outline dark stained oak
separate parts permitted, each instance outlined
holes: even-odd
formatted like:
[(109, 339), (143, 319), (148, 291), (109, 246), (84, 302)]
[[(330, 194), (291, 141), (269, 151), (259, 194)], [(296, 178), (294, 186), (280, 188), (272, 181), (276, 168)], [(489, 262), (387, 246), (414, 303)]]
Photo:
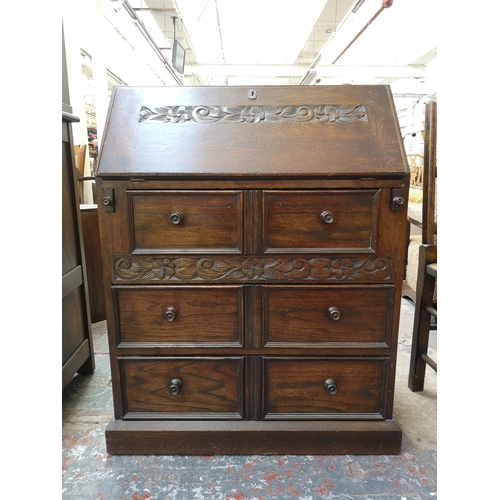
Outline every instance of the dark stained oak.
[(378, 200), (377, 191), (334, 191), (300, 192), (294, 191), (272, 192), (264, 191), (263, 195), (264, 217), (265, 225), (263, 226), (264, 252), (280, 252), (300, 249), (309, 252), (339, 250), (343, 249), (350, 252), (354, 249), (359, 252), (375, 250), (377, 205)]
[(241, 230), (242, 210), (242, 193), (213, 192), (138, 192), (130, 195), (133, 227), (133, 243), (132, 252), (175, 252), (184, 251), (213, 252), (241, 252), (242, 240)]
[(401, 430), (393, 418), (394, 384), (405, 239), (405, 226), (409, 171), (390, 90), (387, 86), (315, 86), (307, 87), (118, 87), (114, 89), (96, 176), (115, 418), (106, 429), (106, 447), (110, 454), (391, 454), (400, 452)]
[[(414, 392), (423, 392), (427, 365), (437, 373), (437, 362), (428, 355), (429, 339), (429, 330), (437, 328), (437, 220), (436, 203), (437, 181), (437, 160), (436, 156), (437, 136), (437, 102), (431, 101), (425, 104), (425, 130), (423, 180), (422, 225), (422, 236), (417, 259), (417, 281), (415, 295), (415, 310), (408, 380), (408, 387)], [(431, 317), (436, 321), (431, 327)]]
[(89, 374), (93, 372), (95, 368), (90, 312), (88, 287), (82, 225), (78, 202), (76, 178), (76, 161), (75, 163), (72, 123), (80, 121), (78, 117), (72, 114), (72, 108), (69, 101), (69, 90), (66, 61), (64, 35), (63, 29), (62, 44), (62, 66), (63, 70), (62, 79), (62, 174), (61, 178), (62, 186), (62, 225), (62, 311), (62, 389), (73, 379), (76, 373)]
[(211, 418), (223, 418), (225, 414), (233, 418), (242, 418), (243, 410), (243, 358), (209, 358), (169, 358), (127, 359), (121, 360), (124, 385), (126, 417), (133, 413), (139, 419), (141, 413), (154, 413), (156, 418), (167, 417), (173, 413), (178, 418), (195, 414), (199, 419), (199, 414), (212, 414)]
[[(323, 419), (334, 418), (365, 415), (365, 417), (382, 418), (383, 397), (387, 360), (366, 359), (356, 360), (351, 359), (271, 358), (265, 357), (263, 378), (264, 392), (264, 409), (263, 413), (265, 418), (295, 418), (307, 416)], [(327, 381), (331, 381), (333, 388), (329, 393)]]
[(243, 290), (242, 286), (222, 287), (218, 286), (206, 287), (177, 287), (135, 289), (131, 287), (116, 289), (117, 308), (120, 312), (119, 321), (120, 341), (126, 343), (180, 344), (203, 345), (215, 343), (238, 347), (243, 345)]
[(264, 286), (263, 291), (265, 304), (264, 329), (264, 345), (286, 347), (295, 344), (306, 345), (356, 343), (360, 348), (364, 342), (376, 342), (388, 345), (390, 329), (389, 313), (393, 298), (394, 287), (382, 286), (362, 286), (324, 287), (304, 286), (290, 287)]
[[(400, 453), (401, 439), (399, 427), (393, 420), (375, 422), (323, 422), (319, 421), (281, 422), (260, 422), (250, 421), (218, 423), (214, 422), (180, 421), (176, 422), (162, 421), (113, 421), (106, 427), (106, 440), (108, 453), (116, 455), (146, 454), (171, 455), (281, 455), (289, 454), (302, 455), (310, 454), (327, 455), (338, 454), (367, 455), (388, 455)], [(141, 446), (137, 446), (137, 440), (141, 440)]]
[(89, 297), (91, 320), (92, 324), (106, 319), (105, 303), (104, 296), (102, 251), (100, 241), (98, 215), (98, 211), (96, 206), (80, 206), (80, 210), (84, 248), (85, 252)]

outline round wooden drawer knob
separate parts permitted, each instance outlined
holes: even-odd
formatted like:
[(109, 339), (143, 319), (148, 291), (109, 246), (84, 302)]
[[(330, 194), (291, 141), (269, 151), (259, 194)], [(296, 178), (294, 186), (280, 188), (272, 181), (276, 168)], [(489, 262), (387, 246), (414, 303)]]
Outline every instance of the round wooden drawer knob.
[(180, 212), (175, 212), (171, 214), (170, 219), (171, 223), (175, 225), (178, 225), (182, 223), (184, 218), (184, 215)]
[(328, 310), (328, 312), (330, 319), (334, 321), (338, 321), (340, 319), (341, 315), (341, 314), (338, 308), (334, 306), (331, 306)]
[(333, 395), (337, 393), (337, 387), (335, 382), (334, 379), (327, 379), (326, 381), (325, 379), (324, 385), (325, 389), (328, 394)]
[(170, 394), (175, 395), (179, 394), (180, 390), (181, 390), (182, 384), (181, 380), (177, 379), (172, 379), (169, 386), (169, 390)]
[(165, 315), (165, 317), (168, 322), (172, 322), (176, 319), (177, 315), (177, 309), (174, 307), (170, 307), (166, 310)]
[(323, 211), (320, 216), (321, 220), (326, 224), (330, 224), (333, 223), (334, 219), (334, 215), (330, 212), (327, 211)]

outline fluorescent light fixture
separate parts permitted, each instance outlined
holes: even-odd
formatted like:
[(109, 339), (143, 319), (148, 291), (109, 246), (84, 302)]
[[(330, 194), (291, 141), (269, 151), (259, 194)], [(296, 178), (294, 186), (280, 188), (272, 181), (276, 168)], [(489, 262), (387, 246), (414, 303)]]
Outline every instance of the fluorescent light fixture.
[(313, 70), (308, 70), (306, 74), (302, 78), (299, 82), (299, 85), (309, 85), (315, 81), (317, 77), (317, 73)]
[(355, 13), (356, 13), (361, 6), (364, 2), (366, 0), (358, 0), (358, 1), (354, 6), (352, 9), (352, 12)]
[(138, 19), (144, 26), (150, 35), (152, 39), (156, 41), (157, 44), (161, 39), (161, 48), (167, 48), (165, 47), (171, 48), (169, 42), (166, 38), (164, 34), (160, 29), (156, 20), (153, 15), (144, 1), (138, 0), (127, 0), (129, 5), (135, 10), (135, 14)]
[[(310, 33), (311, 25), (315, 23), (326, 4), (326, 0), (308, 0), (309, 18), (304, 18), (303, 0), (253, 0), (246, 2), (231, 0), (175, 0), (179, 14), (191, 42), (197, 64), (294, 64)], [(275, 32), (275, 38), (270, 37)]]

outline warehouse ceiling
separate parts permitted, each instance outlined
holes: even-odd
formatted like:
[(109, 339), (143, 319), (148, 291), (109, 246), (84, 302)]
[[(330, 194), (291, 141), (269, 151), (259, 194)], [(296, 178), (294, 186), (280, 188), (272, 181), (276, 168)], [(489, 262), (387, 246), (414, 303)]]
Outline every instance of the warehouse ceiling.
[(380, 0), (119, 0), (113, 0), (130, 9), (144, 27), (168, 61), (172, 61), (174, 38), (186, 51), (184, 72), (176, 72), (183, 85), (248, 85), (347, 84), (390, 84), (393, 92), (400, 95), (427, 95), (436, 93), (435, 71), (437, 52), (437, 25), (434, 0), (394, 0), (392, 5), (384, 8)]

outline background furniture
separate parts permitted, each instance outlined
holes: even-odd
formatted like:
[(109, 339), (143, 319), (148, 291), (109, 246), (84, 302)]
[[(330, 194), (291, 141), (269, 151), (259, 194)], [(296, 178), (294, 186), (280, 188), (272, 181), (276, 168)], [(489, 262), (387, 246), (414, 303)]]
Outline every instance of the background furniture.
[[(424, 155), (408, 155), (410, 165), (413, 164), (413, 170), (411, 166), (411, 175), (407, 221), (407, 226), (408, 242), (405, 261), (405, 268), (403, 284), (403, 296), (410, 298), (414, 303), (416, 300), (416, 293), (418, 274), (420, 245), (423, 243), (437, 243), (437, 180), (435, 175), (431, 184), (426, 184), (424, 180), (424, 174), (425, 168), (423, 163), (421, 167), (418, 166), (418, 157)], [(424, 226), (423, 217), (424, 204), (429, 209), (430, 198), (433, 200), (433, 206), (430, 208), (431, 212), (426, 212), (426, 218), (432, 214), (434, 221), (430, 230), (435, 232), (433, 238), (428, 240), (422, 238), (423, 224)], [(435, 288), (434, 295), (434, 302), (437, 302), (437, 288)]]
[(436, 210), (436, 153), (437, 131), (437, 103), (433, 101), (427, 103), (425, 109), (424, 167), (423, 179), (422, 230), (421, 243), (419, 247), (416, 290), (415, 295), (415, 312), (408, 384), (412, 391), (422, 391), (424, 387), (426, 364), (437, 372), (437, 363), (428, 356), (429, 331), (436, 328), (436, 324), (431, 324), (431, 317), (437, 319), (437, 265)]
[(86, 260), (86, 266), (91, 322), (94, 323), (102, 321), (106, 319), (104, 294), (102, 254), (100, 240), (98, 214), (97, 205), (80, 205), (80, 210), (82, 225), (82, 235)]
[(84, 189), (84, 185), (82, 180), (84, 176), (85, 162), (85, 157), (87, 145), (74, 145), (74, 149), (76, 165), (77, 173), (76, 175), (78, 183), (78, 201), (80, 204), (83, 203), (84, 195), (83, 191)]
[(273, 87), (210, 87), (114, 88), (96, 180), (103, 252), (106, 307), (114, 397), (114, 419), (106, 429), (107, 451), (112, 454), (176, 454), (349, 453), (392, 454), (400, 451), (401, 431), (392, 417), (403, 265), (409, 173), (389, 86)]
[[(409, 201), (412, 201), (412, 190), (422, 191), (423, 167), (423, 155), (418, 153), (407, 154), (407, 157), (410, 170), (410, 196)], [(421, 201), (421, 196), (419, 196), (419, 201)]]
[(80, 120), (72, 114), (72, 109), (69, 103), (69, 95), (67, 81), (66, 64), (63, 34), (63, 76), (62, 109), (62, 387), (64, 388), (77, 372), (82, 373), (92, 373), (95, 367), (89, 308), (88, 291), (85, 258), (82, 237), (82, 230), (79, 207), (74, 148), (71, 123)]
[(74, 145), (74, 150), (77, 170), (82, 177), (84, 175), (85, 157), (87, 145)]

